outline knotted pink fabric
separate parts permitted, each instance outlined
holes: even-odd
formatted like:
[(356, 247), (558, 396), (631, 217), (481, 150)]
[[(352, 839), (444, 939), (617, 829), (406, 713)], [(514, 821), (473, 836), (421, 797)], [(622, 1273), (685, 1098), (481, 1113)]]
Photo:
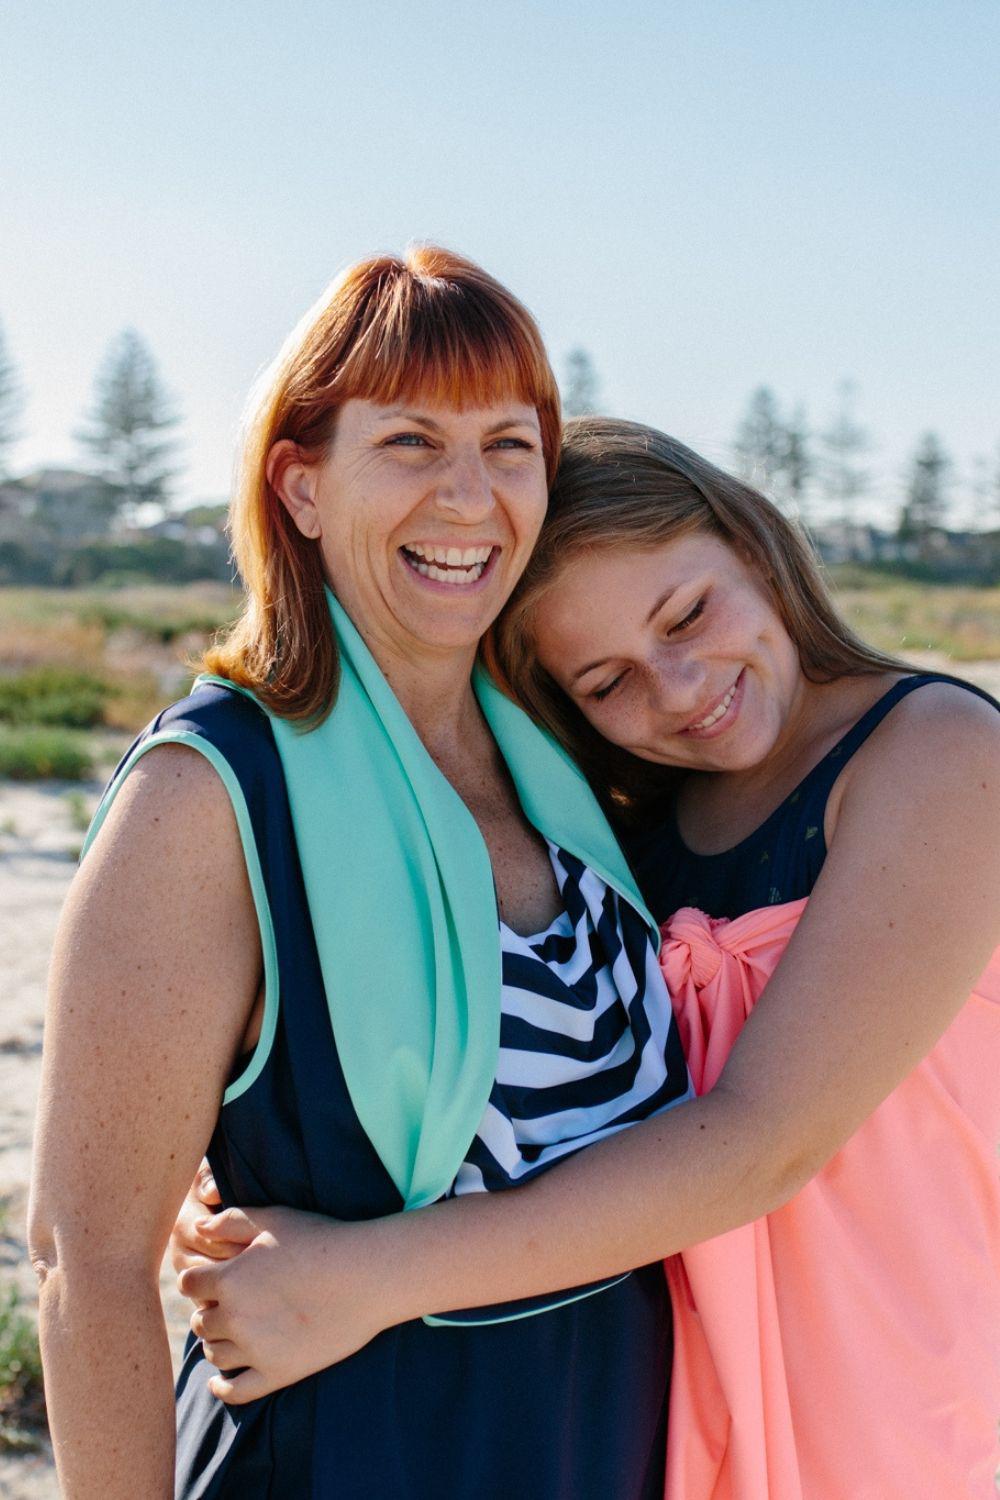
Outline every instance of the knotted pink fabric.
[[(692, 1248), (665, 1262), (676, 1322), (665, 1490), (672, 1500), (994, 1500), (1000, 1389), (1000, 962), (998, 951), (972, 996), (937, 1045), (813, 1181), (782, 1209), (756, 1222)], [(697, 1092), (712, 1088), (747, 1017), (773, 973), (807, 903), (802, 900), (719, 921), (686, 907), (665, 924), (661, 961)]]

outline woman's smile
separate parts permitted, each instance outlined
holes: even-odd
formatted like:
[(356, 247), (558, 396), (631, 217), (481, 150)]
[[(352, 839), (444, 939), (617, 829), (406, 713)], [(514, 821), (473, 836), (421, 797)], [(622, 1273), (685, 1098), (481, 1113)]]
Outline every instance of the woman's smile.
[(448, 592), (460, 588), (465, 591), (481, 582), (490, 571), (501, 550), (499, 544), (490, 541), (477, 546), (461, 546), (445, 543), (413, 542), (400, 547), (399, 554), (408, 571), (429, 584), (443, 586)]

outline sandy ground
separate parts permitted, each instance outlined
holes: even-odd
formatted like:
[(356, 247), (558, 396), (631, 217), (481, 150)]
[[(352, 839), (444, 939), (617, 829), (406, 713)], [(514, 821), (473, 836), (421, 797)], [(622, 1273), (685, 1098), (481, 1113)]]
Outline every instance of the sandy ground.
[[(6, 1233), (0, 1236), (0, 1285), (16, 1279), (29, 1299), (34, 1297), (34, 1279), (26, 1259), (24, 1225), (33, 1122), (38, 1092), (46, 974), (53, 935), (82, 838), (72, 798), (81, 788), (63, 783), (20, 784), (0, 781), (0, 1138), (0, 1200), (7, 1201)], [(59, 1493), (49, 1452), (16, 1457), (0, 1453), (0, 1495), (6, 1500), (53, 1500)], [(188, 1311), (174, 1289), (172, 1273), (165, 1269), (160, 1282), (175, 1357), (186, 1333)], [(1000, 697), (1000, 661), (964, 666), (962, 673)], [(81, 790), (88, 812), (96, 805), (101, 787), (93, 782)]]

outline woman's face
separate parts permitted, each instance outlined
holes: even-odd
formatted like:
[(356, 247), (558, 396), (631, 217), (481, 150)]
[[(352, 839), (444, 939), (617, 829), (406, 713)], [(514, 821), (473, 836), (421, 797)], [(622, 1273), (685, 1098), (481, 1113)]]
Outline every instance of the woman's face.
[(471, 650), (507, 600), (534, 546), (546, 510), (548, 486), (536, 408), (513, 400), (464, 411), (415, 401), (387, 407), (370, 400), (352, 399), (339, 408), (333, 439), (324, 458), (315, 464), (298, 463), (294, 444), (276, 444), (271, 456), (272, 479), (302, 532), (319, 540), (327, 578), (343, 606), (368, 640), (406, 655)]
[(713, 534), (697, 530), (656, 548), (602, 548), (573, 559), (535, 606), (532, 625), (539, 662), (605, 738), (648, 760), (676, 767), (717, 771), (747, 770), (761, 763), (775, 747), (798, 704), (805, 684), (796, 648), (759, 579), (732, 548)]

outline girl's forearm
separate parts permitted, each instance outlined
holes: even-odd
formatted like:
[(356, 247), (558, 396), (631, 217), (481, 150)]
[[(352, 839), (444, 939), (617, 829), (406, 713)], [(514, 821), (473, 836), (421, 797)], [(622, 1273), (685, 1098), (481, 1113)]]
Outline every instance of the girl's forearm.
[(170, 1500), (174, 1492), (175, 1425), (170, 1354), (156, 1280), (129, 1269), (90, 1265), (70, 1271), (58, 1265), (40, 1272), (39, 1319), (48, 1413), (62, 1494), (66, 1500)]
[(656, 1260), (767, 1213), (792, 1196), (822, 1163), (790, 1160), (773, 1140), (764, 1142), (750, 1120), (746, 1104), (721, 1089), (615, 1135), (514, 1190), (490, 1194), (473, 1194), (380, 1221), (369, 1249), (374, 1270), (384, 1281), (394, 1305), (393, 1321), (539, 1295), (615, 1275)]

